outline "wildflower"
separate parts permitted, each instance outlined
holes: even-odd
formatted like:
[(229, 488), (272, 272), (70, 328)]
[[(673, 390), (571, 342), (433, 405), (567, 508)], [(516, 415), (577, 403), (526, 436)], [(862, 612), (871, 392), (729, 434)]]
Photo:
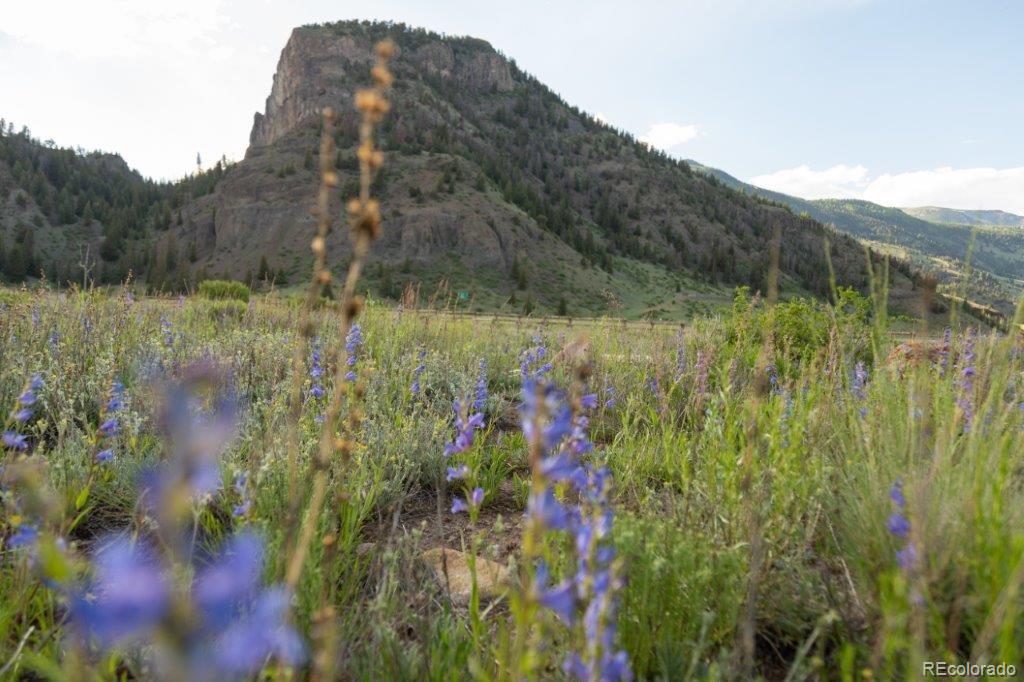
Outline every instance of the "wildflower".
[(120, 411), (124, 407), (123, 397), (125, 386), (119, 381), (115, 380), (112, 385), (106, 408), (108, 412), (113, 413)]
[(22, 423), (27, 422), (33, 415), (33, 407), (38, 401), (38, 392), (42, 388), (43, 384), (40, 374), (36, 373), (31, 378), (17, 399), (16, 406), (11, 416), (15, 422)]
[(613, 518), (609, 500), (611, 474), (606, 468), (594, 469), (588, 467), (581, 492), (583, 502), (580, 511), (581, 519), (575, 530), (575, 545), (579, 566), (576, 582), (578, 586), (580, 599), (585, 603), (584, 628), (586, 646), (575, 667), (578, 677), (581, 669), (586, 671), (581, 679), (620, 679), (622, 674), (606, 678), (602, 670), (606, 664), (618, 662), (613, 668), (621, 668), (628, 676), (628, 663), (623, 652), (612, 652), (615, 630), (616, 592), (621, 586), (613, 564), (614, 549), (606, 543), (611, 534)]
[(952, 347), (952, 331), (951, 327), (947, 326), (944, 331), (943, 340), (943, 344), (940, 351), (940, 372), (941, 376), (945, 376), (947, 371), (949, 355)]
[(350, 368), (346, 375), (346, 380), (351, 381), (355, 381), (356, 377), (355, 367), (357, 363), (359, 352), (364, 344), (360, 324), (353, 324), (346, 338), (346, 365)]
[[(520, 409), (522, 420), (522, 430), (527, 442), (532, 443), (537, 435), (544, 450), (549, 450), (560, 443), (572, 430), (572, 413), (564, 399), (564, 395), (550, 384), (527, 378), (523, 383), (523, 402)], [(537, 422), (542, 411), (544, 416), (541, 432), (535, 435)]]
[(596, 409), (598, 402), (598, 396), (595, 392), (582, 396), (581, 401), (581, 407), (584, 409)]
[(26, 436), (11, 430), (8, 430), (3, 433), (2, 440), (4, 447), (15, 450), (23, 451), (27, 449), (28, 445)]
[(446, 480), (449, 482), (466, 477), (469, 473), (469, 467), (464, 464), (457, 467), (451, 467), (447, 468)]
[(144, 545), (131, 543), (122, 537), (104, 544), (93, 562), (94, 582), (72, 594), (70, 605), (72, 621), (85, 638), (106, 647), (118, 642), (147, 634), (155, 628), (168, 609), (170, 593), (169, 583), (152, 552)]
[(660, 387), (659, 382), (657, 376), (652, 374), (648, 379), (646, 384), (648, 389), (656, 399), (660, 396)]
[(311, 365), (310, 370), (311, 384), (310, 395), (315, 399), (322, 398), (325, 392), (321, 381), (324, 371), (322, 363), (320, 345), (318, 340), (314, 340), (311, 355)]
[(528, 518), (535, 521), (545, 528), (553, 530), (564, 530), (568, 528), (572, 517), (568, 510), (556, 499), (552, 490), (548, 487), (539, 493), (532, 494), (528, 500), (527, 510), (526, 514)]
[(466, 502), (466, 501), (458, 497), (454, 497), (452, 505), (450, 510), (454, 515), (455, 513), (468, 512), (469, 511), (469, 507)]
[(610, 386), (605, 389), (605, 392), (607, 397), (604, 404), (605, 409), (611, 409), (615, 407), (617, 403), (615, 387)]
[(482, 487), (477, 487), (470, 493), (470, 502), (472, 506), (477, 507), (481, 505), (484, 498), (485, 492)]
[(259, 597), (250, 613), (240, 618), (217, 639), (214, 646), (216, 651), (215, 661), (218, 668), (228, 673), (250, 675), (259, 670), (269, 656), (274, 656), (289, 665), (297, 665), (303, 661), (305, 653), (301, 639), (290, 623), (288, 616), (288, 597), (284, 589), (270, 589)]
[(116, 417), (109, 417), (99, 426), (99, 433), (105, 437), (111, 437), (117, 434), (118, 430), (118, 423)]
[(903, 482), (897, 478), (890, 490), (890, 498), (894, 507), (894, 511), (887, 520), (887, 528), (892, 535), (901, 540), (905, 541), (904, 546), (896, 552), (897, 562), (901, 569), (908, 571), (916, 564), (916, 550), (913, 543), (909, 538), (911, 527), (910, 521), (905, 516), (906, 501), (903, 490)]
[(163, 342), (166, 348), (173, 348), (175, 341), (175, 335), (170, 321), (165, 317), (161, 317), (160, 322), (161, 330), (163, 337)]
[(454, 454), (467, 451), (472, 445), (475, 431), (483, 426), (483, 415), (478, 412), (467, 416), (463, 407), (463, 403), (457, 399), (453, 404), (455, 416), (456, 436), (453, 442), (445, 446), (445, 456), (449, 457)]
[(210, 494), (219, 488), (221, 480), (218, 463), (220, 452), (235, 435), (237, 415), (234, 400), (228, 395), (215, 396), (211, 410), (203, 409), (197, 390), (214, 378), (213, 369), (199, 365), (188, 372), (189, 376), (183, 381), (170, 386), (161, 417), (161, 424), (172, 447), (171, 455), (163, 470), (151, 473), (145, 489), (156, 497), (154, 501), (158, 507), (165, 493), (175, 486), (182, 485), (192, 497), (199, 497)]
[(534, 584), (535, 598), (540, 605), (551, 610), (563, 621), (571, 624), (574, 619), (576, 609), (575, 588), (571, 580), (566, 580), (552, 587), (548, 587), (549, 577), (546, 564), (541, 560), (538, 565), (535, 575)]
[(685, 372), (687, 364), (683, 330), (681, 329), (677, 332), (676, 341), (677, 345), (676, 352), (676, 380), (678, 381)]
[[(114, 438), (119, 431), (119, 426), (117, 414), (124, 406), (123, 396), (124, 392), (124, 385), (116, 379), (112, 384), (103, 414), (107, 415), (98, 430), (98, 438)], [(106, 464), (114, 458), (113, 448), (108, 447), (97, 452), (94, 458), (97, 463)]]
[(233, 488), (240, 498), (241, 502), (233, 508), (233, 516), (237, 518), (247, 514), (251, 506), (251, 502), (248, 495), (248, 474), (245, 472), (240, 472), (235, 478)]
[(475, 397), (472, 407), (475, 411), (483, 411), (488, 397), (487, 372), (487, 363), (485, 359), (481, 359), (479, 365), (479, 376), (476, 384)]
[(413, 396), (417, 396), (420, 394), (421, 390), (420, 378), (426, 368), (424, 362), (426, 351), (425, 349), (420, 349), (418, 353), (418, 363), (413, 372), (413, 380), (410, 388), (410, 392)]
[(912, 543), (908, 543), (903, 549), (897, 551), (896, 556), (897, 562), (901, 569), (905, 571), (910, 571), (916, 565), (917, 559), (916, 549)]
[(35, 544), (39, 536), (38, 526), (30, 523), (23, 523), (15, 527), (15, 531), (10, 537), (7, 542), (7, 546), (11, 548), (28, 547)]
[(530, 378), (536, 380), (548, 373), (553, 367), (550, 362), (543, 362), (547, 355), (547, 350), (544, 344), (543, 338), (539, 333), (533, 337), (533, 347), (524, 351), (521, 357), (520, 368), (520, 372), (523, 379)]
[(301, 663), (304, 653), (302, 642), (287, 620), (288, 594), (280, 588), (262, 589), (263, 544), (255, 535), (243, 533), (231, 539), (208, 565), (197, 569), (187, 596), (198, 616), (195, 624), (185, 625), (169, 615), (173, 612), (170, 586), (174, 568), (162, 564), (148, 546), (118, 538), (104, 547), (94, 561), (94, 582), (73, 592), (70, 606), (72, 622), (85, 639), (106, 648), (124, 641), (148, 638), (160, 629), (176, 636), (169, 637), (182, 648), (172, 653), (183, 656), (197, 674), (208, 675), (210, 664), (220, 674), (249, 675), (259, 669), (271, 655), (289, 664)]

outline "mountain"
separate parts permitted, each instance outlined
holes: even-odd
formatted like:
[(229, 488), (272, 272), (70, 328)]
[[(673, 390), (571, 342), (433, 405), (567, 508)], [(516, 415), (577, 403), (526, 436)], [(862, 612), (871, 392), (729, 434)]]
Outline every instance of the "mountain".
[(929, 206), (919, 207), (901, 208), (903, 212), (930, 222), (952, 224), (1024, 228), (1024, 217), (999, 210), (969, 210), (953, 209)]
[(167, 263), (157, 263), (152, 235), (170, 231), (175, 210), (213, 188), (223, 172), (223, 165), (173, 184), (152, 182), (130, 168), (119, 155), (64, 148), (34, 139), (27, 127), (16, 133), (12, 125), (0, 118), (0, 278), (15, 282), (42, 275), (56, 282), (83, 281), (83, 277), (102, 283), (122, 282), (131, 273), (157, 276)]
[[(319, 111), (328, 104), (343, 113), (336, 136), (339, 150), (336, 165), (344, 178), (340, 201), (355, 192), (357, 120), (351, 93), (366, 83), (375, 42), (389, 36), (397, 45), (392, 109), (379, 133), (388, 159), (375, 188), (384, 208), (384, 237), (374, 245), (369, 281), (379, 292), (394, 295), (407, 283), (419, 282), (429, 289), (443, 279), (485, 307), (501, 306), (511, 296), (553, 310), (564, 298), (574, 313), (599, 313), (621, 306), (640, 314), (677, 308), (690, 291), (721, 292), (741, 283), (764, 290), (776, 230), (781, 237), (780, 266), (784, 289), (823, 294), (829, 289), (824, 240), (828, 239), (838, 282), (864, 288), (866, 279), (863, 250), (854, 240), (784, 208), (735, 191), (601, 123), (568, 104), (481, 39), (446, 37), (398, 24), (345, 22), (294, 29), (281, 56), (264, 112), (256, 113), (245, 158), (228, 170), (212, 192), (182, 208), (182, 227), (173, 231), (178, 244), (195, 244), (199, 268), (213, 274), (241, 277), (266, 263), (290, 282), (306, 276), (319, 128)], [(328, 241), (333, 264), (344, 264), (349, 249), (346, 231), (336, 229)]]
[[(680, 317), (726, 301), (737, 284), (764, 291), (776, 251), (782, 295), (825, 295), (829, 289), (829, 258), (838, 283), (866, 290), (868, 277), (863, 247), (854, 239), (786, 206), (742, 191), (647, 146), (571, 106), (483, 40), (441, 35), (392, 23), (342, 22), (294, 29), (282, 52), (264, 110), (255, 115), (245, 158), (169, 184), (152, 183), (126, 167), (120, 157), (56, 148), (9, 129), (0, 136), (0, 217), (8, 252), (35, 260), (4, 275), (10, 281), (44, 270), (60, 281), (92, 277), (99, 281), (120, 281), (130, 270), (154, 288), (182, 288), (206, 277), (273, 278), (278, 286), (297, 285), (308, 278), (321, 108), (330, 105), (341, 113), (335, 136), (342, 187), (333, 200), (335, 216), (357, 187), (355, 89), (366, 85), (375, 42), (388, 37), (397, 43), (392, 109), (378, 133), (387, 161), (373, 188), (384, 209), (384, 237), (375, 244), (363, 286), (376, 295), (395, 298), (413, 286), (425, 297), (437, 292), (457, 292), (471, 309)], [(894, 301), (906, 300), (905, 312), (917, 312), (921, 279), (905, 263), (895, 262)], [(328, 237), (330, 264), (337, 272), (349, 256), (348, 231), (338, 227)]]
[[(881, 206), (868, 201), (849, 199), (807, 200), (760, 188), (743, 182), (725, 172), (690, 160), (689, 165), (696, 171), (714, 178), (731, 188), (781, 204), (800, 214), (807, 215), (860, 239), (874, 248), (907, 260), (916, 267), (937, 277), (950, 290), (993, 306), (1008, 315), (1013, 313), (1016, 302), (1024, 291), (1024, 230), (993, 225), (940, 223), (912, 215), (908, 210)], [(1013, 215), (1000, 212), (959, 212), (952, 209), (931, 209), (930, 215), (938, 217), (959, 214), (999, 213), (1004, 216)]]

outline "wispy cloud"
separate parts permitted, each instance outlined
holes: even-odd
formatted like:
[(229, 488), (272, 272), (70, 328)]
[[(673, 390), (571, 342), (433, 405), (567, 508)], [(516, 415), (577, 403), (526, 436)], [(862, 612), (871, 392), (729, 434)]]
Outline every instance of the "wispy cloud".
[(987, 167), (963, 168), (940, 167), (935, 169), (898, 173), (885, 173), (873, 177), (865, 166), (840, 164), (820, 171), (813, 170), (805, 165), (751, 178), (749, 184), (809, 199), (824, 198), (859, 198), (888, 206), (913, 206), (932, 205), (963, 209), (1000, 209), (1024, 214), (1024, 167), (999, 169)]
[(869, 173), (866, 167), (860, 165), (850, 166), (843, 163), (821, 171), (815, 171), (805, 165), (751, 178), (748, 182), (756, 186), (808, 199), (827, 198), (854, 198), (860, 196), (869, 183)]
[(676, 123), (667, 122), (652, 124), (644, 134), (640, 136), (639, 140), (655, 148), (668, 151), (693, 139), (698, 135), (697, 125), (690, 124), (684, 125)]

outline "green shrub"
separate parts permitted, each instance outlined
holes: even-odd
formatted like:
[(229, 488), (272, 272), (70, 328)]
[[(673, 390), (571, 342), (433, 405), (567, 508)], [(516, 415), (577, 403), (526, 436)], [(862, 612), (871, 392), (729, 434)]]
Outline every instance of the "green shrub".
[(198, 290), (199, 294), (204, 297), (213, 300), (235, 300), (248, 302), (250, 295), (250, 290), (246, 285), (240, 282), (220, 280), (205, 280), (199, 283)]

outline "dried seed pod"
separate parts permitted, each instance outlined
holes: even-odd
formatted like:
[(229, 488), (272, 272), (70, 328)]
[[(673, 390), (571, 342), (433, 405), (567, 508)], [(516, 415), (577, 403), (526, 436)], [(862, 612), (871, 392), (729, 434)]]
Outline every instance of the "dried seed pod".
[(376, 51), (379, 57), (384, 60), (387, 60), (392, 58), (395, 52), (396, 47), (394, 42), (390, 39), (385, 39), (376, 44)]

